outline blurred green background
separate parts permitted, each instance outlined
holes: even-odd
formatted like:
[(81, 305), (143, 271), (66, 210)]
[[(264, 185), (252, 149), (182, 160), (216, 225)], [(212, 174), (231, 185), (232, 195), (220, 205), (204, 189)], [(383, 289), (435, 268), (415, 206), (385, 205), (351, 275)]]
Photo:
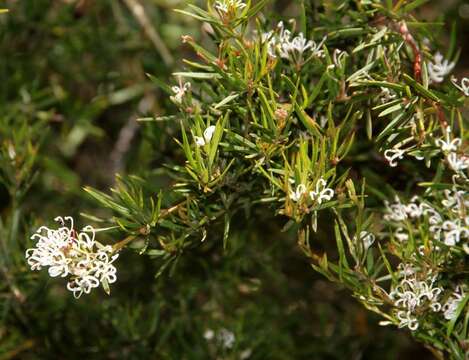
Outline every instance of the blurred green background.
[[(174, 106), (147, 77), (147, 72), (166, 82), (175, 83), (172, 72), (183, 67), (182, 59), (196, 57), (180, 39), (187, 34), (207, 44), (210, 40), (199, 23), (172, 10), (185, 7), (188, 2), (173, 0), (11, 0), (0, 2), (0, 8), (8, 8), (10, 12), (0, 14), (0, 146), (8, 150), (19, 141), (16, 134), (21, 128), (27, 139), (24, 152), (17, 151), (11, 166), (19, 166), (35, 153), (35, 176), (27, 193), (19, 198), (5, 186), (0, 185), (0, 238), (2, 242), (0, 284), (0, 359), (73, 359), (77, 358), (144, 359), (409, 359), (431, 359), (431, 355), (404, 332), (378, 326), (378, 318), (368, 313), (343, 290), (314, 273), (298, 249), (293, 235), (280, 232), (282, 222), (274, 223), (261, 214), (235, 219), (228, 250), (224, 252), (221, 240), (222, 229), (213, 229), (202, 247), (181, 258), (174, 271), (155, 279), (159, 263), (130, 251), (124, 252), (119, 260), (118, 279), (109, 297), (99, 290), (76, 301), (65, 288), (63, 279), (49, 279), (46, 272), (30, 273), (24, 260), (24, 249), (30, 246), (29, 235), (38, 226), (51, 223), (56, 215), (74, 215), (81, 226), (89, 222), (80, 213), (107, 216), (81, 188), (86, 185), (106, 190), (114, 184), (115, 174), (136, 174), (148, 179), (149, 190), (167, 187), (169, 181), (159, 174), (163, 164), (181, 162), (181, 156), (172, 138), (178, 135), (178, 122), (174, 120), (136, 122), (137, 118), (174, 114)], [(457, 25), (461, 53), (455, 76), (469, 76), (469, 2), (454, 0), (431, 0), (416, 14), (423, 20), (446, 23), (438, 28), (443, 49), (453, 22)], [(296, 1), (272, 1), (271, 9), (278, 18), (296, 16)], [(235, 335), (234, 345), (228, 349), (215, 339), (205, 339), (208, 329), (215, 332), (226, 329)], [(109, 236), (107, 242), (119, 241)]]

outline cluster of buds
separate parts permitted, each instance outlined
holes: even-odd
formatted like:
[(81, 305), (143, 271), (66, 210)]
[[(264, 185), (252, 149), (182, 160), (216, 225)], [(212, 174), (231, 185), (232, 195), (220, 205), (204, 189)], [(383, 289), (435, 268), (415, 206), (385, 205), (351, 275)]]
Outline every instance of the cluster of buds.
[[(293, 37), (291, 31), (284, 28), (283, 22), (279, 22), (276, 31), (272, 31), (262, 34), (261, 39), (262, 42), (267, 44), (267, 49), (268, 55), (272, 58), (276, 58), (278, 53), (281, 58), (287, 59), (298, 65), (301, 65), (312, 57), (322, 57), (325, 55), (322, 48), (326, 38), (325, 38), (319, 43), (317, 43), (312, 40), (307, 40), (301, 32), (296, 36)], [(304, 60), (303, 56), (306, 51), (310, 51), (310, 57), (306, 60)]]
[[(51, 277), (70, 277), (66, 288), (73, 292), (74, 297), (78, 298), (84, 293), (89, 294), (92, 288), (102, 285), (106, 292), (109, 293), (109, 284), (116, 282), (116, 268), (112, 264), (118, 256), (109, 245), (105, 246), (95, 240), (95, 229), (88, 225), (79, 232), (75, 231), (73, 217), (58, 217), (54, 219), (62, 225), (57, 229), (51, 229), (43, 225), (30, 238), (37, 241), (35, 248), (26, 249), (26, 259), (32, 270), (40, 270), (44, 267), (48, 267), (48, 272)], [(70, 226), (65, 226), (68, 221)]]
[(411, 330), (414, 331), (418, 329), (419, 325), (417, 314), (422, 310), (428, 308), (435, 312), (441, 311), (442, 306), (438, 301), (439, 297), (443, 290), (441, 287), (435, 286), (436, 276), (423, 280), (419, 280), (415, 274), (414, 274), (409, 277), (405, 273), (403, 278), (398, 285), (393, 288), (389, 295), (394, 304), (397, 309), (396, 316), (399, 321), (399, 328), (407, 327)]

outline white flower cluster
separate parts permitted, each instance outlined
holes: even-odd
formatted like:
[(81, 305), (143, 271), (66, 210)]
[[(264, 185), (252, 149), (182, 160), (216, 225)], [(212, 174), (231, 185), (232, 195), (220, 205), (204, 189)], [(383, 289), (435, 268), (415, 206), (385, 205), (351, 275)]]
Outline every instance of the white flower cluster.
[[(398, 227), (392, 235), (400, 241), (407, 241), (409, 237), (408, 228), (404, 223), (407, 220), (411, 221), (418, 220), (425, 216), (428, 219), (429, 229), (431, 235), (435, 241), (442, 242), (448, 246), (454, 246), (464, 239), (469, 239), (469, 218), (466, 214), (466, 209), (469, 204), (468, 194), (464, 191), (459, 191), (454, 188), (452, 190), (446, 189), (443, 193), (445, 198), (441, 201), (441, 205), (451, 211), (438, 211), (427, 203), (420, 201), (418, 197), (412, 198), (410, 204), (403, 204), (397, 196), (393, 204), (385, 203), (386, 209), (385, 220), (393, 223)], [(415, 229), (419, 228), (414, 226)]]
[(216, 332), (211, 329), (207, 329), (204, 334), (204, 338), (208, 341), (216, 340), (224, 349), (231, 349), (234, 345), (235, 341), (235, 337), (234, 333), (229, 330), (225, 328), (222, 328)]
[(457, 309), (459, 305), (466, 295), (466, 293), (464, 289), (461, 285), (458, 285), (454, 291), (443, 306), (444, 318), (449, 321), (454, 319), (456, 317), (457, 313)]
[(418, 330), (419, 324), (417, 314), (420, 309), (429, 307), (435, 312), (442, 310), (442, 306), (438, 301), (439, 295), (443, 290), (441, 287), (435, 286), (436, 277), (435, 276), (429, 279), (419, 280), (415, 274), (410, 277), (404, 276), (397, 286), (393, 288), (389, 295), (398, 309), (396, 315), (399, 321), (399, 328), (407, 327), (412, 331)]
[(450, 63), (448, 60), (444, 59), (442, 54), (438, 51), (433, 58), (433, 62), (428, 62), (428, 73), (430, 82), (435, 83), (440, 83), (444, 80), (445, 76), (451, 72), (455, 65), (454, 61)]
[[(205, 340), (209, 342), (216, 341), (214, 342), (224, 350), (229, 350), (233, 348), (236, 341), (235, 336), (233, 332), (225, 328), (222, 328), (216, 331), (209, 329), (205, 330), (204, 335)], [(246, 360), (250, 358), (253, 352), (251, 348), (247, 348), (239, 353), (239, 360)]]
[(175, 95), (174, 96), (170, 96), (170, 98), (173, 102), (177, 104), (181, 104), (184, 97), (186, 93), (190, 90), (191, 86), (192, 85), (188, 82), (184, 83), (182, 83), (181, 82), (179, 86), (173, 86), (172, 89)]
[(215, 7), (218, 11), (222, 13), (227, 14), (230, 12), (235, 12), (239, 10), (243, 9), (247, 6), (246, 5), (242, 0), (219, 0), (215, 2)]
[(203, 135), (202, 137), (196, 136), (194, 136), (195, 141), (197, 146), (203, 146), (209, 143), (211, 140), (215, 131), (216, 127), (212, 125), (208, 127), (204, 130)]
[[(113, 254), (112, 246), (105, 246), (95, 240), (95, 231), (92, 226), (87, 226), (77, 233), (74, 228), (74, 222), (72, 217), (58, 217), (54, 219), (62, 225), (57, 229), (50, 229), (44, 226), (40, 227), (30, 238), (37, 241), (36, 246), (25, 251), (26, 259), (32, 270), (40, 270), (44, 267), (48, 267), (48, 272), (51, 277), (64, 277), (71, 276), (66, 288), (73, 292), (74, 297), (78, 298), (84, 293), (89, 294), (92, 288), (97, 288), (101, 283), (106, 290), (109, 284), (116, 282), (116, 268), (112, 264), (117, 258), (119, 254)], [(64, 222), (69, 221), (69, 228)]]
[(283, 22), (279, 22), (275, 31), (271, 31), (262, 34), (261, 39), (262, 43), (266, 43), (268, 55), (272, 58), (276, 58), (278, 53), (281, 58), (287, 59), (299, 65), (303, 64), (305, 62), (303, 56), (306, 51), (310, 51), (310, 56), (308, 59), (312, 57), (322, 57), (325, 55), (322, 47), (326, 39), (325, 37), (320, 43), (317, 43), (312, 40), (307, 40), (301, 31), (295, 38), (290, 31), (284, 28)]
[(451, 80), (454, 85), (455, 86), (461, 91), (462, 91), (465, 96), (469, 96), (469, 78), (462, 78), (459, 86), (457, 79), (454, 77), (452, 77)]
[(445, 155), (449, 166), (454, 172), (458, 173), (469, 168), (469, 156), (460, 153), (459, 148), (462, 142), (461, 139), (456, 137), (452, 138), (452, 132), (449, 126), (445, 130), (445, 139), (437, 139), (436, 142), (437, 146), (439, 146)]
[[(334, 194), (334, 190), (327, 187), (327, 183), (324, 179), (320, 178), (316, 183), (315, 190), (309, 192), (309, 196), (312, 201), (320, 204), (325, 201), (329, 201), (333, 198)], [(306, 187), (303, 183), (297, 186), (295, 191), (290, 190), (289, 196), (292, 201), (297, 202), (300, 200), (307, 191)]]

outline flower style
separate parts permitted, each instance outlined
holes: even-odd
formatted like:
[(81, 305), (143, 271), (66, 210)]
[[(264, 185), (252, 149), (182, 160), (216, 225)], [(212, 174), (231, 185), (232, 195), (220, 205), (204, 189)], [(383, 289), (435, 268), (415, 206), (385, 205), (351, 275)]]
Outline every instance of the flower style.
[(212, 125), (206, 128), (203, 134), (203, 137), (195, 136), (194, 137), (195, 141), (197, 146), (203, 146), (209, 143), (211, 140), (215, 131), (216, 127)]
[(239, 10), (243, 9), (247, 6), (246, 5), (242, 0), (219, 0), (215, 2), (215, 7), (218, 11), (222, 13), (227, 14), (230, 12), (234, 12), (234, 13)]
[(297, 186), (295, 191), (291, 190), (290, 191), (289, 196), (292, 201), (296, 202), (300, 200), (303, 195), (306, 191), (306, 188), (304, 184), (301, 184)]
[(333, 198), (334, 194), (334, 190), (326, 186), (326, 181), (322, 178), (320, 178), (317, 182), (316, 184), (315, 191), (310, 191), (309, 195), (312, 201), (316, 201), (319, 205), (320, 204), (324, 201), (329, 201)]
[(172, 89), (175, 95), (170, 97), (170, 98), (173, 102), (177, 104), (181, 104), (184, 96), (185, 96), (186, 92), (190, 90), (191, 86), (192, 85), (188, 82), (187, 82), (183, 84), (181, 82), (179, 86), (173, 86)]
[(447, 320), (452, 320), (456, 317), (457, 313), (456, 311), (459, 305), (466, 295), (465, 291), (461, 285), (458, 285), (454, 291), (443, 306), (442, 308), (444, 317)]
[(462, 78), (461, 81), (460, 86), (458, 83), (456, 78), (452, 76), (451, 80), (454, 86), (458, 88), (461, 92), (462, 91), (465, 96), (469, 96), (469, 78)]
[[(75, 231), (73, 217), (57, 217), (56, 219), (62, 226), (55, 230), (42, 226), (30, 238), (37, 241), (36, 247), (27, 249), (25, 255), (31, 270), (40, 270), (44, 267), (48, 267), (48, 272), (51, 277), (64, 277), (71, 276), (66, 288), (73, 292), (74, 297), (78, 298), (84, 293), (88, 294), (93, 289), (102, 284), (106, 290), (109, 284), (116, 282), (116, 268), (112, 264), (117, 258), (119, 254), (114, 254), (111, 246), (105, 246), (95, 240), (95, 231), (93, 227), (87, 225), (79, 234)], [(69, 227), (65, 226), (65, 222), (69, 222)]]
[(433, 62), (429, 62), (428, 67), (428, 73), (430, 81), (434, 83), (441, 83), (444, 79), (444, 77), (450, 73), (455, 66), (454, 62), (449, 63), (449, 61), (443, 58), (443, 55), (438, 51), (433, 58)]
[(389, 163), (389, 166), (394, 167), (398, 166), (397, 165), (397, 160), (402, 160), (405, 153), (405, 150), (394, 148), (396, 149), (388, 149), (384, 152), (384, 156)]

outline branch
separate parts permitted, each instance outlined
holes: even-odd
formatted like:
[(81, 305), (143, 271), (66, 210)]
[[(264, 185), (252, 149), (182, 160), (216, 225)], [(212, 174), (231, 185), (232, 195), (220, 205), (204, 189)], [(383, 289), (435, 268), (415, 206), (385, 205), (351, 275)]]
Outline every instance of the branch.
[(174, 61), (173, 57), (158, 33), (151, 23), (145, 12), (144, 7), (140, 4), (138, 0), (123, 0), (124, 2), (131, 11), (135, 17), (139, 24), (143, 29), (146, 35), (150, 40), (153, 44), (159, 53), (162, 59), (167, 66), (170, 66)]

